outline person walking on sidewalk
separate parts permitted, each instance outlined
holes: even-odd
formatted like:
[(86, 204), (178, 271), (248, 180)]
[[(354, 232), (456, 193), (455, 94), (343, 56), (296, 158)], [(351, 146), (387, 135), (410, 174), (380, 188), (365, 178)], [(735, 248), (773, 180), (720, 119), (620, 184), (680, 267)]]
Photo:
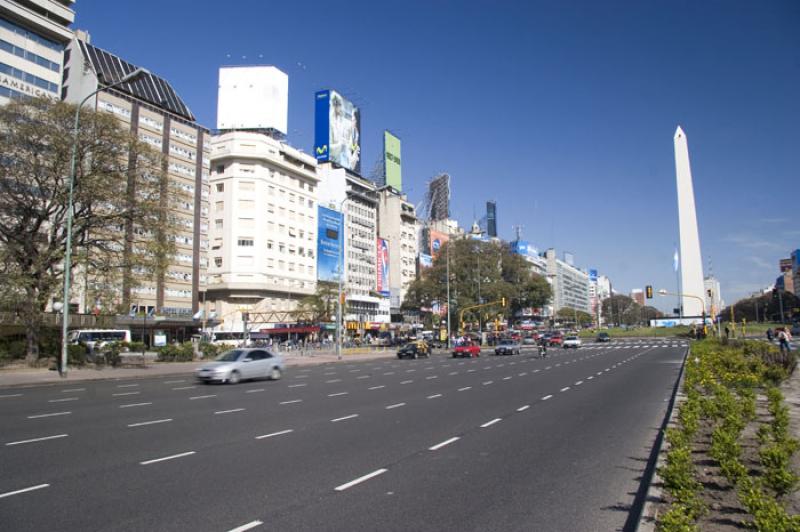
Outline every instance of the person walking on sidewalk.
[(769, 327), (766, 331), (766, 335), (768, 340), (770, 343), (772, 342), (774, 337), (774, 333), (772, 329), (770, 328)]
[(778, 331), (777, 338), (779, 342), (779, 345), (781, 353), (789, 353), (790, 349), (789, 341), (791, 340), (791, 336), (789, 332), (784, 329), (786, 328), (779, 328)]

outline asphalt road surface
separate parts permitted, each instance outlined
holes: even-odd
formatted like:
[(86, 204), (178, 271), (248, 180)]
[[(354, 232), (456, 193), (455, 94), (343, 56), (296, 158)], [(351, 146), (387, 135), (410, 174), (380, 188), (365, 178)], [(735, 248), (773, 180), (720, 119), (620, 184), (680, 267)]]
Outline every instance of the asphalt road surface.
[(546, 360), (535, 357), (532, 349), (515, 356), (457, 359), (434, 355), (431, 359), (342, 362), (287, 370), (282, 380), (247, 382), (235, 386), (198, 384), (189, 376), (137, 380), (67, 383), (54, 386), (0, 389), (0, 530), (157, 530), (226, 531), (230, 530), (565, 531), (622, 530), (687, 350), (685, 341), (650, 340), (587, 345), (577, 350), (550, 349)]

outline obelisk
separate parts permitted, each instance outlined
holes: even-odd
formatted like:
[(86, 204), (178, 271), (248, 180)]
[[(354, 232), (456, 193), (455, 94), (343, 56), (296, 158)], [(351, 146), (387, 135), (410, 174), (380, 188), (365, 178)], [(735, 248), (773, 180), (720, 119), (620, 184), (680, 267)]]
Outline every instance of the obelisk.
[(705, 298), (704, 289), (702, 263), (692, 178), (689, 159), (687, 137), (679, 125), (675, 131), (674, 142), (679, 220), (681, 287), (683, 315), (687, 317), (701, 316), (703, 312), (703, 306), (700, 298)]

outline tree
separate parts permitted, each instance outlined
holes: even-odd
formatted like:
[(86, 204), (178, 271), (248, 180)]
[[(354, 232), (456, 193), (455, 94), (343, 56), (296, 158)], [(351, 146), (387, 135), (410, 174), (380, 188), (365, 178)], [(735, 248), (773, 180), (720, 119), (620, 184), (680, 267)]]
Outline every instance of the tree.
[(624, 325), (633, 325), (640, 322), (642, 318), (641, 307), (630, 297), (618, 294), (616, 294), (602, 301), (602, 312), (608, 322), (617, 326)]
[(300, 300), (299, 305), (299, 310), (311, 312), (313, 322), (324, 322), (335, 321), (337, 300), (338, 296), (338, 284), (334, 282), (318, 281), (316, 292)]
[[(780, 308), (782, 301), (785, 321), (795, 320), (800, 313), (800, 298), (788, 291), (783, 291), (779, 298), (777, 293), (768, 292), (762, 295), (739, 300), (733, 306), (735, 320), (740, 323), (742, 319), (752, 322), (758, 321), (762, 322), (767, 321), (780, 322), (781, 316)], [(730, 321), (731, 315), (731, 305), (719, 312), (722, 321)]]
[[(116, 311), (128, 304), (124, 297), (142, 280), (162, 275), (174, 250), (173, 234), (174, 220), (170, 213), (172, 195), (161, 155), (126, 131), (112, 115), (82, 109), (77, 152), (72, 233), (74, 274), (86, 283), (89, 297)], [(52, 300), (59, 301), (67, 236), (68, 188), (73, 142), (74, 105), (43, 99), (13, 101), (0, 109), (0, 143), (3, 147), (0, 165), (0, 280), (4, 304), (19, 313), (26, 327), (27, 359), (30, 364), (38, 358), (39, 338), (45, 310)]]
[(593, 323), (593, 319), (592, 315), (584, 311), (577, 310), (569, 307), (563, 307), (556, 312), (556, 317), (560, 318), (563, 321), (574, 323), (577, 325), (584, 326), (590, 325)]

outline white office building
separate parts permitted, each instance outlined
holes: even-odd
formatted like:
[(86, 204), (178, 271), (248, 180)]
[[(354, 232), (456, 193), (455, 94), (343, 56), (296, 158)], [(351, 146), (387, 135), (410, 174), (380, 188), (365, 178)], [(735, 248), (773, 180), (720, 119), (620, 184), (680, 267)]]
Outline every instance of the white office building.
[(389, 243), (389, 277), (390, 307), (393, 313), (398, 315), (409, 285), (416, 277), (416, 259), (418, 251), (417, 226), (417, 219), (414, 205), (408, 201), (407, 196), (390, 187), (383, 187), (378, 192), (378, 236)]
[(589, 297), (589, 274), (568, 263), (557, 258), (555, 250), (551, 248), (544, 253), (547, 261), (547, 277), (550, 281), (553, 291), (553, 299), (552, 308), (553, 314), (562, 308), (574, 309), (590, 313), (591, 309)]
[(73, 23), (75, 15), (72, 9), (73, 0), (0, 0), (0, 104), (24, 97), (48, 97), (60, 100), (62, 82), (65, 46), (71, 41), (73, 33), (69, 26)]

